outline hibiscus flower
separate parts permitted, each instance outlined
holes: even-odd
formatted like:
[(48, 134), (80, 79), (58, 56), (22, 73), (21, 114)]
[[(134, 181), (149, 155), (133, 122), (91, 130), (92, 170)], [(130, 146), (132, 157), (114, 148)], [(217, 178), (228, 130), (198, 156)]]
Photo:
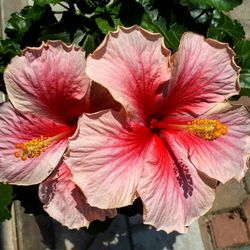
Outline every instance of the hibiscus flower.
[(190, 224), (210, 208), (214, 199), (214, 190), (203, 181), (215, 179), (223, 183), (232, 178), (241, 179), (247, 169), (246, 159), (250, 152), (250, 117), (244, 107), (235, 108), (226, 102), (229, 97), (239, 93), (238, 77), (239, 69), (234, 62), (234, 53), (228, 45), (190, 32), (182, 36), (178, 52), (172, 55), (169, 50), (164, 47), (162, 37), (144, 30), (137, 26), (129, 28), (121, 28), (117, 31), (109, 33), (103, 42), (87, 60), (86, 73), (93, 80), (101, 84), (109, 90), (113, 97), (123, 105), (122, 112), (103, 111), (92, 114), (84, 114), (79, 120), (79, 132), (72, 137), (69, 143), (69, 155), (65, 161), (71, 170), (74, 182), (84, 191), (89, 204), (105, 209), (126, 206), (133, 203), (135, 198), (140, 197), (144, 208), (144, 222), (153, 225), (159, 230), (185, 232)]
[(62, 162), (62, 157), (67, 147), (69, 137), (73, 135), (77, 128), (77, 119), (83, 112), (93, 109), (90, 99), (91, 95), (90, 81), (85, 73), (86, 60), (84, 52), (74, 46), (68, 46), (59, 41), (50, 41), (37, 48), (27, 48), (23, 51), (21, 56), (16, 56), (6, 68), (4, 75), (7, 90), (10, 101), (0, 105), (0, 182), (22, 185), (31, 185), (41, 183), (39, 190), (40, 199), (44, 204), (44, 208), (51, 216), (70, 228), (76, 228), (88, 226), (89, 222), (95, 219), (104, 220), (106, 216), (115, 216), (115, 210), (101, 210), (88, 205), (83, 194), (71, 180), (71, 174), (66, 164)]

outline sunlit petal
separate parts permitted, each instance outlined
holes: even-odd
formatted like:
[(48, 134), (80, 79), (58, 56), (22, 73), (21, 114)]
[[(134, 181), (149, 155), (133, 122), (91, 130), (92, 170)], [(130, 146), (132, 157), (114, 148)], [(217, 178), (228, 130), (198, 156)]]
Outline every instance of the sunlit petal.
[(168, 65), (170, 51), (163, 46), (163, 38), (158, 34), (154, 34), (144, 30), (136, 26), (129, 28), (121, 28), (116, 32), (111, 32), (106, 37), (104, 41), (87, 60), (86, 72), (90, 78), (106, 87), (117, 101), (121, 102), (132, 117), (138, 117), (145, 122), (146, 117), (155, 111), (156, 105), (157, 92), (162, 85), (170, 78), (170, 71)]
[(60, 161), (67, 146), (67, 138), (66, 138), (52, 142), (39, 156), (22, 160), (21, 148), (16, 148), (16, 144), (20, 144), (29, 141), (33, 138), (36, 138), (42, 136), (50, 137), (68, 130), (67, 126), (53, 122), (53, 121), (43, 117), (30, 114), (24, 116), (19, 113), (15, 112), (10, 103), (5, 103), (0, 106), (0, 181), (10, 183), (24, 185), (29, 185), (39, 183), (45, 179), (50, 174)]
[(131, 205), (136, 195), (136, 190), (141, 171), (144, 149), (147, 145), (149, 136), (148, 131), (143, 128), (133, 128), (129, 129), (124, 116), (119, 113), (111, 111), (105, 111), (90, 115), (83, 115), (79, 120), (79, 130), (70, 141), (68, 154), (65, 160), (72, 173), (73, 180), (83, 191), (87, 198), (89, 204), (102, 208), (113, 208)]
[(4, 74), (4, 78), (8, 94), (11, 101), (18, 110), (23, 111), (28, 111), (44, 115), (60, 122), (73, 121), (82, 113), (82, 99), (86, 92), (90, 82), (85, 74), (85, 54), (78, 48), (73, 45), (67, 46), (60, 41), (50, 41), (42, 44), (39, 48), (27, 48), (23, 51), (21, 56), (15, 56), (7, 67)]
[(159, 230), (163, 230), (167, 232), (177, 231), (183, 233), (187, 231), (187, 227), (196, 219), (207, 211), (212, 205), (214, 198), (214, 191), (205, 184), (200, 178), (191, 162), (188, 160), (187, 155), (174, 140), (167, 134), (165, 142), (156, 135), (151, 146), (150, 155), (145, 159), (146, 163), (143, 169), (143, 173), (140, 179), (138, 189), (138, 193), (141, 198), (144, 205), (144, 222), (154, 226)]
[(116, 214), (116, 210), (105, 210), (93, 207), (86, 203), (86, 199), (83, 194), (80, 190), (71, 180), (71, 175), (69, 169), (65, 163), (58, 167), (49, 178), (40, 184), (39, 189), (39, 195), (40, 199), (44, 204), (44, 208), (47, 213), (52, 217), (64, 225), (71, 229), (75, 228), (78, 229), (82, 227), (88, 227), (90, 222), (94, 220), (104, 221), (106, 216), (110, 217), (114, 217)]
[(202, 36), (189, 32), (183, 34), (178, 52), (172, 58), (173, 67), (172, 77), (167, 90), (167, 98), (166, 102), (168, 106), (168, 114), (189, 113), (199, 115), (205, 112), (214, 106), (216, 103), (221, 102), (230, 97), (239, 93), (238, 76), (239, 78), (239, 69), (234, 62), (234, 53), (230, 47), (226, 44), (209, 39), (205, 40)]
[(250, 113), (243, 107), (233, 107), (229, 104), (227, 104), (227, 110), (225, 105), (221, 112), (217, 114), (215, 113), (205, 117), (212, 119), (217, 119), (228, 126), (228, 133), (224, 136), (212, 141), (206, 141), (188, 133), (180, 133), (175, 137), (178, 141), (188, 152), (190, 160), (192, 161), (196, 168), (205, 173), (209, 176), (218, 180), (224, 183), (232, 178), (241, 179), (244, 175), (247, 169), (247, 157), (250, 157)]

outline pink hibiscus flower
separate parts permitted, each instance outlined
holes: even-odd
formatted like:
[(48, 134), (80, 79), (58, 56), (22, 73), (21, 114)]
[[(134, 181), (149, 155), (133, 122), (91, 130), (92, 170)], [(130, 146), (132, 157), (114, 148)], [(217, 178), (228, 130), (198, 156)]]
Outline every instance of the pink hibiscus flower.
[(72, 172), (73, 180), (85, 193), (89, 204), (106, 209), (126, 206), (132, 203), (136, 197), (140, 197), (144, 207), (144, 222), (153, 225), (159, 230), (185, 232), (191, 223), (210, 208), (214, 199), (214, 190), (203, 181), (213, 178), (223, 183), (232, 178), (241, 179), (247, 169), (246, 158), (250, 152), (250, 117), (244, 107), (234, 108), (224, 100), (239, 92), (238, 79), (239, 69), (235, 64), (233, 58), (234, 53), (227, 45), (192, 33), (185, 33), (181, 40), (178, 52), (171, 56), (169, 50), (164, 47), (161, 35), (150, 33), (136, 26), (129, 28), (121, 28), (116, 32), (109, 34), (104, 41), (87, 60), (86, 72), (88, 76), (108, 89), (114, 98), (124, 106), (123, 112), (103, 111), (93, 114), (84, 114), (79, 121), (79, 133), (74, 135), (69, 143), (69, 156), (65, 160)]
[[(12, 104), (8, 102), (0, 105), (0, 181), (20, 185), (29, 185), (41, 183), (39, 190), (39, 196), (44, 205), (44, 209), (53, 217), (70, 228), (76, 228), (88, 226), (89, 222), (95, 219), (104, 220), (106, 216), (115, 216), (115, 210), (101, 210), (88, 205), (82, 192), (71, 180), (71, 174), (66, 164), (62, 162), (62, 157), (67, 147), (69, 137), (73, 135), (77, 128), (77, 118), (85, 111), (94, 110), (94, 105), (90, 103), (91, 98), (97, 93), (101, 94), (100, 90), (94, 86), (90, 92), (90, 81), (85, 73), (86, 60), (84, 52), (74, 46), (68, 46), (59, 41), (51, 41), (43, 44), (38, 48), (27, 48), (23, 51), (21, 56), (16, 56), (7, 67), (4, 74), (7, 92)], [(106, 91), (103, 95), (106, 100)]]

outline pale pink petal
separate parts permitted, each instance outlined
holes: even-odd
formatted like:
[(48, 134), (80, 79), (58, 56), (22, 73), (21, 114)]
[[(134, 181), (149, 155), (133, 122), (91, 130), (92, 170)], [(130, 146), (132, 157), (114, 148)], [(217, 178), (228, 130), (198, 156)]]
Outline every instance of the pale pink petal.
[(112, 109), (118, 111), (121, 109), (121, 104), (114, 100), (109, 91), (101, 85), (94, 82), (91, 82), (91, 86), (88, 90), (86, 95), (84, 99), (84, 109), (85, 113), (92, 113), (107, 109)]
[(87, 202), (93, 206), (106, 209), (126, 206), (132, 204), (136, 196), (136, 191), (137, 185), (140, 175), (140, 169), (142, 165), (143, 154), (144, 148), (148, 142), (149, 133), (145, 128), (141, 127), (136, 128), (128, 127), (125, 120), (125, 116), (114, 111), (104, 111), (89, 115), (83, 115), (79, 120), (79, 130), (69, 142), (69, 149), (66, 155), (66, 162), (70, 169), (73, 177), (73, 181), (77, 184), (84, 193), (87, 198)]
[(22, 52), (22, 56), (17, 56), (13, 58), (11, 62), (7, 67), (4, 74), (4, 78), (8, 95), (11, 101), (18, 110), (41, 114), (54, 119), (65, 122), (73, 120), (82, 113), (82, 99), (86, 92), (89, 85), (89, 81), (85, 73), (85, 53), (73, 45), (67, 47), (62, 41), (50, 41), (42, 44), (39, 48), (27, 48)]
[(211, 114), (208, 116), (204, 115), (205, 118), (212, 119), (217, 119), (221, 121), (221, 123), (228, 125), (228, 134), (212, 141), (207, 141), (199, 138), (191, 134), (180, 132), (176, 137), (180, 145), (186, 149), (190, 159), (197, 169), (207, 174), (207, 175), (224, 183), (232, 178), (241, 179), (244, 175), (247, 169), (247, 159), (250, 155), (250, 115), (244, 107), (233, 107), (229, 104), (227, 104), (227, 109), (223, 108), (219, 114)]
[(89, 77), (96, 82), (101, 84), (108, 89), (114, 98), (123, 105), (124, 105), (130, 116), (138, 117), (145, 122), (146, 118), (156, 111), (156, 102), (157, 92), (162, 85), (170, 78), (170, 71), (168, 66), (170, 51), (164, 47), (162, 37), (158, 34), (153, 34), (136, 26), (129, 28), (120, 28), (118, 31), (109, 33), (103, 42), (87, 60), (86, 72)]
[(23, 115), (16, 113), (10, 103), (5, 103), (0, 106), (0, 182), (24, 185), (29, 185), (39, 183), (45, 179), (50, 174), (60, 161), (67, 146), (67, 138), (62, 138), (61, 140), (53, 142), (47, 147), (46, 151), (41, 153), (38, 157), (28, 158), (24, 161), (21, 157), (16, 158), (14, 153), (22, 150), (15, 148), (15, 144), (29, 141), (33, 138), (43, 136), (50, 137), (64, 132), (70, 128), (67, 126), (53, 122), (53, 121), (43, 117), (30, 114)]
[(196, 219), (205, 213), (212, 205), (214, 198), (214, 191), (201, 180), (196, 170), (190, 161), (189, 161), (185, 152), (175, 141), (171, 136), (166, 135), (164, 140), (157, 136), (154, 137), (149, 154), (145, 159), (145, 163), (138, 187), (138, 193), (141, 198), (144, 205), (144, 223), (155, 226), (157, 230), (163, 230), (167, 232), (177, 231), (183, 233), (187, 231), (187, 227)]
[(58, 167), (48, 179), (41, 183), (39, 187), (39, 195), (40, 199), (44, 205), (43, 207), (48, 214), (62, 224), (70, 229), (78, 229), (82, 227), (88, 227), (90, 222), (96, 220), (104, 221), (106, 216), (109, 217), (114, 217), (116, 214), (116, 210), (105, 210), (93, 207), (86, 203), (86, 198), (80, 190), (71, 180), (71, 175), (70, 171), (65, 163), (64, 163)]
[(166, 101), (169, 114), (184, 113), (189, 113), (199, 115), (205, 112), (217, 104), (215, 103), (222, 102), (229, 97), (239, 93), (239, 87), (238, 83), (239, 69), (233, 61), (234, 52), (229, 48), (228, 44), (220, 43), (214, 40), (209, 39), (205, 40), (202, 36), (189, 32), (184, 34), (180, 42), (180, 46), (178, 52), (174, 54), (172, 59), (173, 63), (173, 70), (171, 80), (167, 90), (167, 99)]

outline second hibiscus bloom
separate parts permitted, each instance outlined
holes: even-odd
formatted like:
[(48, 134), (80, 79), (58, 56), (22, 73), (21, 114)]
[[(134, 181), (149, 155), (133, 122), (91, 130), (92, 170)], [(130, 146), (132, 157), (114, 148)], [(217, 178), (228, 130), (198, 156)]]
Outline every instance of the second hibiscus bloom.
[(89, 225), (90, 221), (97, 219), (104, 220), (106, 215), (111, 217), (116, 214), (116, 210), (104, 210), (89, 206), (86, 202), (84, 195), (72, 181), (70, 172), (66, 164), (61, 160), (67, 147), (69, 137), (73, 135), (77, 128), (78, 117), (84, 112), (101, 109), (98, 100), (94, 101), (96, 93), (104, 100), (103, 107), (112, 105), (112, 99), (106, 98), (108, 92), (94, 86), (90, 87), (90, 81), (85, 73), (85, 53), (74, 46), (67, 46), (59, 41), (51, 41), (43, 44), (38, 48), (27, 48), (23, 51), (21, 56), (16, 56), (7, 67), (4, 74), (7, 92), (11, 103), (5, 103), (0, 106), (0, 181), (20, 185), (31, 185), (41, 183), (39, 191), (40, 199), (44, 204), (44, 208), (51, 216), (70, 228), (78, 228)]

